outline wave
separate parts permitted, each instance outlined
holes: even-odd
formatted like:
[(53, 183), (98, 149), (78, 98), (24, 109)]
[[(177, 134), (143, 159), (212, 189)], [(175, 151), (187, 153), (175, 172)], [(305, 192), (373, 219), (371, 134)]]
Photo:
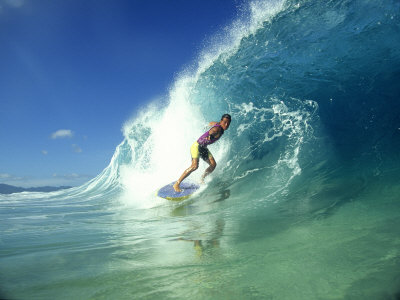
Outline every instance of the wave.
[[(293, 179), (301, 177), (301, 182), (308, 182), (316, 175), (311, 172), (303, 173), (307, 168), (328, 174), (340, 165), (351, 164), (361, 169), (368, 164), (374, 175), (385, 173), (385, 169), (399, 164), (398, 148), (400, 144), (398, 88), (400, 73), (400, 41), (398, 15), (399, 3), (392, 1), (373, 2), (369, 1), (339, 1), (324, 3), (316, 1), (252, 1), (244, 14), (213, 39), (198, 57), (197, 64), (183, 71), (164, 98), (150, 104), (124, 125), (124, 139), (115, 152), (108, 167), (93, 180), (68, 192), (71, 197), (90, 195), (118, 194), (123, 193), (128, 202), (155, 203), (154, 191), (159, 187), (177, 178), (190, 162), (189, 147), (204, 132), (209, 121), (218, 120), (224, 112), (232, 115), (231, 127), (220, 141), (210, 148), (219, 165), (213, 175), (214, 180), (226, 182), (240, 194), (245, 187), (258, 200), (279, 201), (279, 195), (286, 195)], [(196, 181), (203, 170), (199, 170), (189, 178)]]
[[(69, 293), (72, 285), (75, 295), (109, 295), (113, 297), (165, 295), (172, 298), (206, 298), (230, 295), (259, 298), (385, 298), (398, 294), (399, 229), (398, 204), (400, 173), (400, 85), (400, 3), (396, 1), (341, 0), (335, 1), (252, 1), (241, 16), (206, 45), (195, 64), (182, 71), (165, 97), (151, 103), (123, 126), (124, 140), (118, 145), (109, 165), (94, 179), (79, 187), (52, 193), (25, 193), (1, 196), (3, 267), (2, 281), (16, 298), (25, 298), (35, 293), (43, 297)], [(218, 165), (203, 189), (193, 197), (177, 204), (157, 198), (154, 193), (161, 186), (177, 179), (190, 163), (190, 145), (206, 130), (208, 121), (218, 121), (223, 113), (231, 113), (232, 123), (222, 138), (210, 147)], [(207, 164), (200, 162), (200, 168), (188, 178), (197, 181)], [(39, 270), (43, 276), (32, 281), (30, 274)]]

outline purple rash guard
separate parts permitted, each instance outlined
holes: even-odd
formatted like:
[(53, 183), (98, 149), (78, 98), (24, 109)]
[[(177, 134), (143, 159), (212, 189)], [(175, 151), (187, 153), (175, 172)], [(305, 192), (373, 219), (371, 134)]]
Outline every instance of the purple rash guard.
[[(210, 130), (206, 131), (197, 141), (198, 144), (203, 147), (206, 147), (211, 144), (219, 140), (219, 138), (223, 135), (224, 131), (221, 126), (220, 124), (216, 124), (210, 128)], [(213, 136), (210, 136), (209, 132), (213, 127), (219, 127), (223, 130), (222, 131), (221, 135), (217, 138), (213, 138)], [(209, 139), (207, 138), (210, 137)]]

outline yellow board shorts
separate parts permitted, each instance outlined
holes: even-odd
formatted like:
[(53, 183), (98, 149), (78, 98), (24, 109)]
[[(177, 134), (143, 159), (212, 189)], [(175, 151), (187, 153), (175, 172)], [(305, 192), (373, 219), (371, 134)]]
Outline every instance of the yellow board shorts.
[(191, 146), (190, 152), (193, 159), (199, 159), (200, 156), (203, 160), (207, 161), (208, 159), (213, 157), (211, 153), (208, 149), (207, 147), (203, 147), (199, 145), (197, 141)]

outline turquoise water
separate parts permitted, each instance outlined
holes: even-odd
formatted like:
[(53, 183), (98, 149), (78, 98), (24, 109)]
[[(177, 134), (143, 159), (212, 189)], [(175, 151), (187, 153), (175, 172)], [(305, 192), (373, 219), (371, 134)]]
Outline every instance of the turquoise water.
[[(53, 193), (24, 193), (0, 196), (0, 296), (11, 299), (233, 299), (396, 299), (400, 297), (400, 155), (399, 105), (400, 49), (399, 3), (395, 1), (333, 1), (326, 3), (315, 1), (258, 1), (250, 3), (249, 13), (240, 18), (198, 57), (197, 66), (183, 72), (164, 99), (151, 104), (123, 126), (125, 138), (117, 148), (107, 168), (94, 179), (80, 187)], [(218, 163), (217, 168), (204, 187), (191, 198), (178, 203), (156, 198), (155, 191), (179, 176), (190, 162), (189, 149), (192, 142), (203, 133), (205, 124), (227, 112), (233, 116), (233, 123), (221, 140), (210, 148)], [(197, 181), (206, 165), (202, 164), (189, 180)]]

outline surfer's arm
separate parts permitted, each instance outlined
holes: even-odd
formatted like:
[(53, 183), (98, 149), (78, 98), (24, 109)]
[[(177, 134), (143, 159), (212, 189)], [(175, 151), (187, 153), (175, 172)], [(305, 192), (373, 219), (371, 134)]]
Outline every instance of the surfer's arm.
[(209, 122), (208, 125), (207, 124), (204, 128), (204, 130), (209, 130), (210, 128), (211, 127), (212, 127), (218, 123), (218, 122), (211, 121), (213, 122)]
[(219, 133), (219, 128), (214, 127), (213, 126), (219, 123), (220, 122), (216, 122), (212, 121), (213, 122), (209, 122), (209, 127), (213, 127), (212, 128), (209, 130), (208, 135), (206, 138), (208, 140), (210, 140), (211, 136), (215, 137), (215, 135)]
[(209, 130), (209, 134), (208, 138), (210, 141), (211, 135), (214, 138), (219, 134), (220, 130), (220, 128), (216, 127), (214, 127)]

